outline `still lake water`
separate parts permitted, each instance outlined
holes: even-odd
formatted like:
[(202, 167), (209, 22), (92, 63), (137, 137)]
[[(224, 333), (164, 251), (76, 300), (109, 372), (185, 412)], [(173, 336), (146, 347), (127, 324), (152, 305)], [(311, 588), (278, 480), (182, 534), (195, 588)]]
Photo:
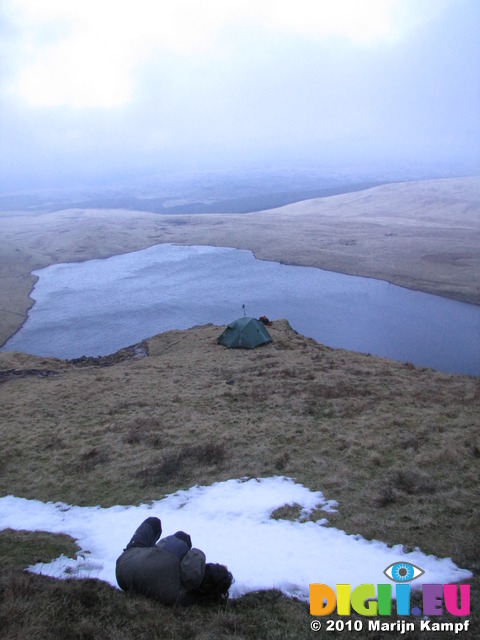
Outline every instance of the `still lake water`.
[(187, 328), (208, 323), (224, 325), (243, 315), (242, 304), (249, 316), (267, 315), (271, 320), (286, 318), (295, 330), (326, 345), (367, 353), (450, 372), (480, 375), (480, 307), (406, 289), (378, 280), (344, 275), (308, 267), (290, 266), (255, 259), (250, 251), (223, 248), (196, 246), (185, 247), (163, 244), (139, 251), (100, 260), (53, 265), (35, 272), (39, 279), (32, 293), (35, 302), (24, 325), (4, 346), (2, 350), (17, 350), (37, 355), (73, 358), (83, 355), (105, 355), (166, 330)]

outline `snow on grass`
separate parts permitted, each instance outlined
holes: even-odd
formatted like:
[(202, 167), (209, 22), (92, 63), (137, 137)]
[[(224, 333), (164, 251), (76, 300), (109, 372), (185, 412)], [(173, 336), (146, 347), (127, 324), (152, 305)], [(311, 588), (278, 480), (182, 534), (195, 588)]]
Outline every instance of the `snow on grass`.
[(401, 545), (391, 547), (379, 541), (368, 541), (358, 535), (348, 535), (343, 531), (326, 526), (327, 520), (307, 521), (302, 517), (295, 521), (279, 520), (270, 517), (275, 510), (285, 505), (300, 505), (303, 517), (316, 509), (333, 512), (338, 504), (326, 500), (321, 492), (314, 492), (288, 478), (273, 477), (260, 479), (234, 479), (207, 486), (195, 486), (186, 491), (179, 491), (153, 503), (136, 506), (115, 506), (110, 508), (73, 506), (62, 503), (48, 503), (9, 496), (0, 498), (0, 529), (36, 530), (67, 534), (74, 538), (82, 550), (75, 559), (62, 556), (50, 563), (35, 565), (29, 570), (59, 578), (76, 576), (97, 578), (116, 586), (115, 562), (137, 527), (146, 517), (155, 515), (162, 520), (162, 537), (182, 529), (191, 534), (193, 545), (205, 551), (208, 561), (226, 564), (236, 579), (230, 593), (234, 597), (259, 589), (279, 589), (287, 595), (307, 600), (309, 596), (308, 587), (309, 583), (324, 583), (334, 588), (338, 583), (360, 584), (389, 582), (382, 571), (393, 562), (411, 562), (426, 572), (411, 585), (414, 589), (425, 583), (445, 583), (462, 581), (472, 576), (468, 570), (460, 569), (449, 559), (441, 559), (423, 554), (419, 549), (405, 554)]

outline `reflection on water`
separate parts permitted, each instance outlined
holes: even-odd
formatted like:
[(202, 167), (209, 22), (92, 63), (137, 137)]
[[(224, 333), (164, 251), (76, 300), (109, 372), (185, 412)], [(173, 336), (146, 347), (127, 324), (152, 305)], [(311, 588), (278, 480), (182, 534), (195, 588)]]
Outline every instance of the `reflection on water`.
[(225, 248), (158, 245), (149, 249), (100, 260), (54, 265), (35, 272), (40, 277), (31, 297), (36, 301), (24, 326), (6, 344), (2, 350), (18, 350), (33, 354), (69, 358), (85, 355), (104, 355), (165, 330), (187, 328), (200, 324), (227, 324), (243, 314), (242, 307), (245, 303), (247, 315), (258, 317), (264, 314), (272, 319), (287, 318), (295, 330), (324, 344), (377, 355), (441, 370), (480, 375), (480, 307), (412, 291), (377, 280), (344, 275), (307, 267), (288, 266), (273, 262), (256, 260), (251, 252)]

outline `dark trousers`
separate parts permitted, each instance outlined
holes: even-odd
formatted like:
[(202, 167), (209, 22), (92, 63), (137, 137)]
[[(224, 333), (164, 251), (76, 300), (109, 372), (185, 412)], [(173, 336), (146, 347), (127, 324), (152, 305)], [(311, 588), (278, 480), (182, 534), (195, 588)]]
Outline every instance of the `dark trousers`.
[(153, 547), (160, 537), (162, 529), (161, 528), (161, 523), (159, 519), (155, 517), (149, 517), (138, 527), (126, 548), (127, 549), (134, 547)]

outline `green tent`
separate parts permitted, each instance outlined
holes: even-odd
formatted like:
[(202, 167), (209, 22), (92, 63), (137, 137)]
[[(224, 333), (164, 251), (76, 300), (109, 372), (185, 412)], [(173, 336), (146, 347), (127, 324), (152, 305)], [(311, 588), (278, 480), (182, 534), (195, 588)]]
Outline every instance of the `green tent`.
[(218, 344), (222, 344), (228, 348), (239, 348), (252, 349), (258, 346), (272, 341), (271, 337), (264, 325), (261, 321), (250, 317), (243, 317), (231, 323), (220, 336), (217, 341)]

